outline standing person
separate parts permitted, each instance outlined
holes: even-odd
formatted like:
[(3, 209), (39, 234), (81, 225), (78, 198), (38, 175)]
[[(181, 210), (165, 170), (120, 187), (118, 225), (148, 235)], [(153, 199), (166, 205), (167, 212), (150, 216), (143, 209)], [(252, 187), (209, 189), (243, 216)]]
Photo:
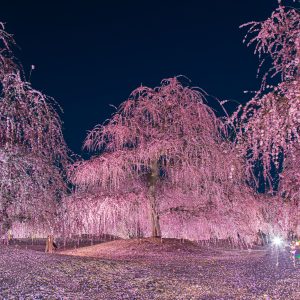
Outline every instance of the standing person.
[(299, 259), (300, 261), (300, 240), (296, 241), (295, 246), (294, 259), (295, 263), (294, 261), (294, 266), (296, 266), (296, 263)]
[(9, 229), (7, 235), (8, 244), (10, 244), (10, 241), (12, 241), (13, 237), (12, 231), (13, 230)]
[(3, 234), (1, 238), (1, 243), (4, 245), (8, 244), (7, 243), (7, 239), (6, 234)]
[(292, 239), (290, 246), (290, 250), (291, 256), (293, 263), (294, 267), (296, 266), (295, 261), (296, 246), (296, 242), (293, 240)]

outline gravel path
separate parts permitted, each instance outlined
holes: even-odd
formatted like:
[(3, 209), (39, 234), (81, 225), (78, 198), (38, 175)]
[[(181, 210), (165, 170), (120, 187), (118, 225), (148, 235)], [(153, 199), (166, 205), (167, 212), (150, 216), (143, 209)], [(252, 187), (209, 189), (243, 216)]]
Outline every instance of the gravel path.
[(283, 250), (279, 256), (279, 266), (276, 268), (276, 254), (270, 250), (250, 251), (221, 251), (218, 255), (208, 252), (204, 255), (195, 254), (159, 256), (151, 259), (102, 260), (93, 258), (69, 256), (54, 254), (46, 254), (30, 250), (22, 250), (11, 247), (1, 247), (0, 252), (0, 299), (107, 299), (201, 299), (205, 300), (214, 299), (273, 299), (295, 300), (300, 299), (300, 261), (298, 266), (294, 267), (287, 251)]

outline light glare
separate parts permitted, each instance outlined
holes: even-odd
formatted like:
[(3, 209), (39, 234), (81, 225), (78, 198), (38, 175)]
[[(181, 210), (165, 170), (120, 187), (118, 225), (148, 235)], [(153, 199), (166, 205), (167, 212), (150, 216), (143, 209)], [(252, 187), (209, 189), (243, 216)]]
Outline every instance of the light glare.
[(274, 245), (279, 246), (283, 243), (283, 241), (280, 237), (276, 236), (275, 236), (272, 241)]

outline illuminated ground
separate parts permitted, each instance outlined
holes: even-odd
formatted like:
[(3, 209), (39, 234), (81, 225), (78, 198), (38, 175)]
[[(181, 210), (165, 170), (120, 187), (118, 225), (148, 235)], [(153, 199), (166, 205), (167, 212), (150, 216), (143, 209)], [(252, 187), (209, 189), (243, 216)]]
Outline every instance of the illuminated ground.
[(270, 249), (262, 249), (253, 251), (221, 250), (214, 250), (200, 249), (188, 242), (183, 245), (170, 243), (163, 245), (152, 243), (136, 243), (127, 244), (121, 241), (109, 243), (79, 250), (76, 254), (87, 255), (93, 254), (99, 258), (68, 256), (55, 254), (51, 255), (31, 250), (22, 250), (11, 247), (0, 247), (0, 299), (220, 299), (294, 299), (300, 299), (300, 265), (294, 268), (288, 252), (284, 249), (279, 256), (279, 266), (276, 268), (276, 254)]

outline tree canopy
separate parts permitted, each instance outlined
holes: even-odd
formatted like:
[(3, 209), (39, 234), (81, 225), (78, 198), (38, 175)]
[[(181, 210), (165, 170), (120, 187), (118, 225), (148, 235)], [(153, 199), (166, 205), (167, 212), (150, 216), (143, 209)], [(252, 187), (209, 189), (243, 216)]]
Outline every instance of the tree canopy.
[(3, 233), (11, 226), (13, 221), (20, 220), (25, 220), (33, 222), (47, 219), (47, 215), (52, 218), (55, 211), (55, 204), (60, 194), (64, 193), (66, 186), (62, 177), (62, 172), (68, 160), (67, 147), (62, 134), (60, 118), (55, 108), (55, 102), (44, 94), (32, 88), (29, 82), (26, 82), (21, 66), (14, 57), (12, 50), (15, 43), (11, 35), (4, 30), (4, 25), (0, 23), (0, 87), (1, 91), (0, 100), (0, 185), (1, 189), (0, 196), (0, 221)]
[[(111, 202), (119, 200), (117, 194), (136, 194), (136, 201), (143, 202), (151, 213), (152, 231), (152, 236), (161, 236), (159, 218), (167, 214), (169, 218), (177, 214), (199, 215), (205, 211), (213, 210), (213, 206), (221, 202), (229, 202), (236, 198), (234, 185), (241, 187), (243, 183), (242, 167), (240, 162), (226, 137), (226, 127), (205, 102), (204, 96), (199, 89), (194, 89), (183, 85), (176, 77), (161, 81), (162, 85), (156, 88), (140, 87), (133, 91), (128, 100), (122, 103), (117, 111), (106, 124), (97, 126), (89, 133), (85, 142), (85, 147), (92, 150), (99, 150), (99, 154), (87, 161), (80, 162), (74, 165), (71, 171), (73, 182), (78, 185), (80, 190), (95, 190), (105, 198), (110, 193)], [(122, 199), (126, 206), (126, 196)], [(127, 202), (131, 201), (132, 197), (127, 197)], [(140, 207), (140, 212), (146, 211)]]
[(300, 75), (299, 71), (300, 57), (300, 13), (295, 9), (285, 7), (280, 5), (267, 20), (260, 22), (250, 22), (242, 26), (251, 26), (245, 40), (249, 40), (248, 45), (255, 44), (255, 51), (259, 56), (261, 62), (258, 70), (267, 69), (262, 78), (262, 84), (260, 89), (253, 98), (245, 106), (241, 106), (231, 117), (237, 130), (237, 147), (246, 158), (247, 166), (247, 174), (254, 180), (253, 172), (259, 163), (264, 180), (269, 180), (272, 189), (272, 178), (275, 172), (281, 172), (281, 165), (285, 166), (285, 158), (289, 157), (295, 159), (299, 144), (300, 114)]

